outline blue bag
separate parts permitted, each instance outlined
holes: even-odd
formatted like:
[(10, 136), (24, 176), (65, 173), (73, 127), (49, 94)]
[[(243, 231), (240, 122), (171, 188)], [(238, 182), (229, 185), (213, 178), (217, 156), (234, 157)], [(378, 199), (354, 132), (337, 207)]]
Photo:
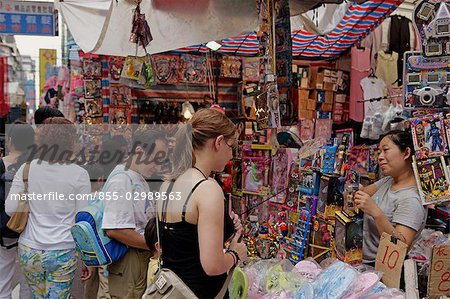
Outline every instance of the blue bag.
[[(75, 242), (77, 251), (79, 252), (83, 261), (86, 266), (104, 266), (120, 260), (126, 253), (128, 249), (126, 245), (108, 237), (102, 228), (103, 215), (104, 211), (104, 200), (100, 200), (97, 196), (86, 208), (76, 214), (75, 220), (75, 224), (71, 229), (71, 233)], [(131, 181), (131, 177), (123, 171), (110, 175), (102, 190), (106, 191), (110, 178), (118, 174), (125, 174)]]

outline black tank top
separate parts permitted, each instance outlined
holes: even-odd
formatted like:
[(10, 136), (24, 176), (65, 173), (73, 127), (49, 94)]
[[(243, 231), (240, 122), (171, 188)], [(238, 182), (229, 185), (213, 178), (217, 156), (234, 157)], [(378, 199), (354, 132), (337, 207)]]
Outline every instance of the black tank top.
[[(181, 222), (171, 223), (166, 222), (165, 214), (167, 205), (163, 205), (162, 221), (160, 221), (160, 239), (161, 243), (163, 267), (171, 270), (178, 275), (189, 288), (195, 293), (198, 298), (215, 298), (223, 286), (227, 277), (226, 273), (216, 276), (208, 276), (205, 272), (200, 261), (200, 252), (197, 225), (189, 223), (185, 220), (186, 207), (193, 193), (198, 186), (207, 179), (205, 178), (196, 184), (188, 196), (183, 207)], [(234, 233), (234, 224), (228, 213), (227, 203), (225, 200), (224, 219), (224, 244)], [(168, 191), (173, 187), (173, 182)]]

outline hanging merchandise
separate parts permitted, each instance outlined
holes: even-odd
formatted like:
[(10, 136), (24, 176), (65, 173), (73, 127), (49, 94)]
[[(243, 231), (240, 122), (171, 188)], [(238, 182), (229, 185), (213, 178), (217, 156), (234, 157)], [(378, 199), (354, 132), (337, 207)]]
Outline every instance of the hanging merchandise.
[(110, 87), (110, 106), (114, 107), (121, 106), (130, 106), (132, 101), (131, 88), (123, 85), (115, 84), (111, 84)]
[(414, 156), (413, 167), (419, 192), (423, 205), (425, 205), (442, 202), (450, 201), (450, 183), (447, 166), (443, 157), (436, 157), (423, 160), (416, 160)]
[(364, 94), (364, 118), (363, 127), (361, 133), (361, 137), (370, 139), (374, 140), (378, 140), (381, 134), (383, 134), (382, 128), (383, 122), (384, 104), (383, 99), (385, 95), (385, 90), (386, 86), (383, 80), (379, 79), (375, 76), (370, 76), (361, 80), (360, 84)]
[(271, 33), (275, 36), (276, 68), (277, 83), (279, 87), (290, 87), (292, 84), (292, 49), (291, 26), (289, 2), (288, 0), (273, 0), (273, 7), (274, 9), (273, 13), (275, 21), (275, 32)]
[[(269, 101), (268, 96), (269, 98), (269, 91), (266, 91), (257, 96), (255, 102), (254, 101), (255, 110), (254, 110), (256, 118), (257, 124), (259, 130), (266, 129), (269, 127), (269, 107), (267, 106)], [(252, 102), (253, 98), (246, 97), (244, 100), (245, 109), (249, 109)]]
[(99, 79), (86, 79), (88, 80), (84, 80), (84, 88), (85, 92), (84, 97), (87, 99), (93, 99), (97, 97), (101, 97), (101, 80)]
[(153, 39), (150, 28), (144, 14), (141, 14), (140, 9), (140, 4), (141, 0), (139, 0), (134, 12), (132, 23), (132, 31), (129, 39), (131, 43), (135, 43), (137, 46), (140, 45), (145, 49), (148, 45)]
[(220, 76), (224, 78), (229, 78), (240, 79), (241, 77), (241, 68), (242, 62), (240, 57), (230, 56), (222, 56), (220, 72)]
[(296, 159), (289, 164), (289, 179), (287, 183), (288, 191), (286, 198), (285, 204), (290, 208), (292, 208), (297, 207), (298, 203), (299, 193), (299, 182), (300, 176), (299, 161), (300, 160)]
[(298, 149), (281, 148), (273, 155), (272, 162), (272, 175), (271, 180), (272, 194), (277, 194), (270, 200), (273, 202), (284, 204), (287, 195), (286, 190), (289, 180), (289, 168), (292, 163), (297, 159)]
[(443, 156), (448, 154), (447, 142), (443, 119), (442, 118), (442, 114), (437, 114), (419, 118), (415, 118), (410, 120), (416, 156), (419, 159), (425, 159), (431, 157)]
[(143, 68), (139, 82), (141, 84), (146, 88), (150, 87), (150, 86), (154, 85), (155, 81), (155, 77), (153, 71), (152, 58), (150, 54), (147, 54), (144, 58), (144, 63)]
[(450, 56), (450, 10), (447, 3), (443, 1), (428, 1), (422, 0), (417, 3), (414, 10), (414, 25), (422, 40), (422, 51), (425, 57), (429, 57)]
[(73, 67), (71, 68), (70, 91), (73, 97), (83, 97), (84, 95), (84, 85), (82, 71), (80, 68), (75, 68)]
[(242, 80), (245, 81), (257, 82), (259, 81), (259, 77), (260, 61), (259, 57), (243, 57), (242, 60)]
[[(268, 87), (268, 101), (269, 105), (270, 117), (269, 123), (271, 128), (278, 128), (282, 126), (281, 119), (282, 121), (282, 112), (285, 116), (288, 112), (287, 105), (280, 106), (282, 100), (285, 104), (288, 99), (288, 93), (280, 94), (278, 89), (277, 84), (270, 84)], [(290, 125), (290, 123), (283, 123), (283, 125)]]
[(392, 71), (397, 68), (398, 58), (399, 60), (399, 54), (396, 52), (392, 52), (390, 53), (382, 51), (379, 51), (378, 54), (377, 62), (376, 75), (379, 79), (383, 80), (388, 87), (392, 86), (397, 84), (399, 78), (396, 72)]
[(333, 123), (331, 119), (316, 119), (315, 126), (315, 133), (314, 135), (316, 139), (320, 139), (327, 140), (331, 138), (332, 132), (332, 125)]
[[(397, 68), (397, 75), (399, 86), (403, 85), (403, 76), (404, 54), (406, 51), (410, 51), (413, 47), (411, 44), (411, 35), (410, 28), (411, 20), (403, 16), (397, 15), (390, 17), (391, 21), (389, 35), (389, 51), (392, 53), (397, 53), (397, 64), (395, 68), (389, 70), (394, 74), (393, 70)], [(393, 84), (396, 80), (392, 82), (390, 81), (385, 81), (387, 85)]]
[(85, 78), (98, 78), (102, 76), (101, 71), (102, 67), (101, 66), (101, 62), (97, 59), (83, 59), (83, 74)]
[(156, 84), (177, 84), (179, 81), (178, 76), (180, 64), (180, 55), (165, 55), (159, 54), (157, 55), (152, 55), (152, 63), (155, 74), (155, 78)]
[(303, 142), (310, 140), (311, 140), (314, 138), (315, 128), (315, 123), (314, 119), (313, 119), (305, 118), (307, 119), (302, 119), (298, 122), (300, 122), (300, 138), (302, 141)]
[(119, 82), (124, 64), (125, 58), (123, 57), (117, 57), (114, 56), (110, 57), (108, 62), (109, 68), (110, 81), (114, 83), (115, 83)]
[(347, 162), (349, 163), (348, 168), (351, 171), (355, 170), (355, 171), (359, 172), (360, 176), (364, 176), (369, 178), (375, 181), (378, 171), (378, 162), (377, 164), (378, 156), (378, 149), (376, 145), (372, 146), (355, 146), (351, 148), (349, 156), (350, 160)]
[(196, 84), (203, 85), (207, 84), (206, 63), (206, 56), (198, 56), (186, 54), (180, 55), (180, 63), (179, 74), (178, 76), (181, 82), (187, 84)]
[(122, 107), (118, 108), (110, 108), (109, 111), (109, 116), (110, 124), (119, 125), (125, 125), (131, 122), (131, 112), (128, 108)]
[(367, 77), (371, 68), (370, 59), (370, 49), (366, 48), (360, 49), (357, 47), (353, 47), (351, 50), (351, 63), (350, 86), (350, 98), (349, 117), (353, 120), (359, 122), (363, 122), (364, 118), (364, 104), (361, 102), (364, 98), (363, 92), (360, 84), (361, 80)]
[(131, 56), (127, 56), (124, 63), (121, 76), (123, 78), (129, 79), (137, 81), (140, 77), (142, 72), (144, 61), (144, 59), (139, 57)]
[(242, 181), (243, 193), (262, 195), (269, 194), (270, 190), (269, 177), (271, 158), (271, 146), (244, 145), (242, 150), (243, 154), (242, 160), (243, 166), (242, 172), (243, 174)]
[(87, 100), (85, 101), (86, 117), (97, 118), (102, 117), (103, 113), (102, 104), (102, 98), (98, 98), (91, 100)]

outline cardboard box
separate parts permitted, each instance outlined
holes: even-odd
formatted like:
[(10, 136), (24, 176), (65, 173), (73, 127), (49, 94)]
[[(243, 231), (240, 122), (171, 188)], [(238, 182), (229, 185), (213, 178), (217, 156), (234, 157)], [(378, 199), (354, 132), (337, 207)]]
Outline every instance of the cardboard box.
[(345, 103), (346, 101), (347, 95), (343, 94), (336, 94), (335, 99), (336, 103)]
[(312, 99), (309, 99), (308, 102), (307, 106), (307, 110), (311, 110), (312, 111), (316, 110), (317, 103), (316, 100)]
[(323, 90), (337, 92), (338, 88), (337, 84), (335, 83), (328, 82), (324, 82), (323, 85)]
[(299, 100), (305, 100), (309, 99), (309, 90), (301, 89), (298, 91), (299, 95)]
[(305, 89), (309, 88), (309, 78), (307, 77), (303, 78), (301, 78), (300, 84), (300, 88), (305, 88)]
[(337, 257), (344, 262), (352, 264), (357, 264), (362, 262), (363, 254), (362, 246), (363, 240), (363, 218), (351, 212), (337, 211), (335, 217), (336, 217), (335, 228), (335, 242), (336, 240), (335, 248)]
[(314, 118), (314, 111), (306, 110), (299, 110), (298, 115), (299, 118), (305, 118), (310, 119)]
[(334, 101), (333, 102), (334, 98), (334, 93), (332, 92), (327, 91), (325, 94), (325, 102), (326, 104), (330, 104), (332, 105)]
[(332, 72), (332, 70), (327, 69), (326, 68), (323, 72), (324, 75), (328, 77), (331, 76)]
[(308, 103), (308, 99), (302, 99), (300, 100), (299, 101), (299, 111), (303, 110), (307, 110)]
[(333, 83), (333, 78), (328, 76), (325, 76), (323, 80), (324, 83)]

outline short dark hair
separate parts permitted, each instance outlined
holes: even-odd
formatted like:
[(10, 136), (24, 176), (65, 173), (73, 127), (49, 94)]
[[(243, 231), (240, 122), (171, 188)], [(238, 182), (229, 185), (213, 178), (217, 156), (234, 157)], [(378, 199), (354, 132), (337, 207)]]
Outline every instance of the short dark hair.
[(8, 127), (7, 136), (10, 140), (11, 143), (17, 151), (21, 152), (25, 152), (30, 146), (34, 144), (35, 133), (32, 127), (28, 123), (17, 121)]
[(132, 142), (131, 155), (132, 155), (136, 153), (136, 148), (139, 146), (143, 147), (144, 150), (146, 154), (153, 154), (149, 151), (155, 148), (153, 146), (157, 140), (162, 140), (166, 141), (166, 135), (161, 131), (153, 129), (145, 128), (140, 128), (135, 131), (133, 135)]
[(409, 131), (395, 130), (387, 133), (382, 136), (381, 135), (380, 141), (385, 137), (386, 137), (390, 138), (395, 145), (397, 145), (402, 152), (405, 152), (408, 147), (411, 151), (411, 155), (414, 155), (415, 151), (414, 148), (414, 144), (411, 132)]
[(145, 237), (145, 241), (152, 255), (156, 252), (156, 248), (155, 245), (158, 241), (157, 233), (156, 218), (157, 217), (152, 217), (148, 222), (145, 228), (144, 237)]
[(47, 118), (56, 117), (64, 117), (64, 115), (60, 110), (45, 106), (46, 107), (41, 107), (36, 110), (34, 116), (35, 124), (38, 125), (42, 124)]

